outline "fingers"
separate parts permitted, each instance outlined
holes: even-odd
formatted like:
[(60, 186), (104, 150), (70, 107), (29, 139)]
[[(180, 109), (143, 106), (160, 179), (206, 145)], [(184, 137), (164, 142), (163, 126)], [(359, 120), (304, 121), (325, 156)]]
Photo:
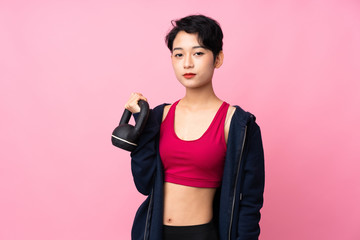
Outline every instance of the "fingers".
[(139, 100), (142, 100), (147, 101), (147, 99), (140, 93), (134, 93), (136, 92), (132, 93), (129, 99), (125, 105), (125, 108), (133, 113), (135, 113), (140, 112), (140, 108), (138, 104)]

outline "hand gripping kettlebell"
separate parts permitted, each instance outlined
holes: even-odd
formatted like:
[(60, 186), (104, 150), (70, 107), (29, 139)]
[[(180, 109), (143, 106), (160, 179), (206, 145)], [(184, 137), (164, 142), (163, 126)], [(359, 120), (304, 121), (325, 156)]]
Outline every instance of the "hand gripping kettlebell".
[(137, 140), (145, 126), (147, 120), (149, 115), (149, 106), (146, 101), (140, 100), (138, 103), (140, 107), (140, 112), (136, 122), (135, 126), (128, 124), (132, 113), (129, 110), (125, 109), (120, 121), (119, 126), (115, 128), (112, 134), (112, 144), (117, 147), (121, 148), (128, 151), (133, 151), (137, 146)]

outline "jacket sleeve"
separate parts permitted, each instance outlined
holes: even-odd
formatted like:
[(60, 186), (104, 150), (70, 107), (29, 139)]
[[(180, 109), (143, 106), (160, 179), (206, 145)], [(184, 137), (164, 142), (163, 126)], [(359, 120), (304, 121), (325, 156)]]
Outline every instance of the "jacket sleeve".
[[(151, 191), (153, 183), (153, 178), (156, 168), (157, 149), (156, 144), (157, 139), (160, 128), (162, 114), (162, 110), (160, 106), (159, 106), (151, 110), (145, 127), (141, 135), (140, 135), (136, 149), (131, 152), (131, 168), (134, 181), (136, 187), (139, 192), (145, 195), (149, 195)], [(138, 114), (134, 114), (135, 122), (137, 119)]]
[(263, 205), (263, 198), (265, 177), (264, 168), (264, 155), (261, 134), (259, 126), (253, 121), (251, 121), (248, 126), (248, 136), (245, 151), (244, 165), (242, 195), (242, 199), (240, 202), (237, 240), (257, 240), (260, 233), (260, 228), (259, 224), (260, 218), (260, 210)]

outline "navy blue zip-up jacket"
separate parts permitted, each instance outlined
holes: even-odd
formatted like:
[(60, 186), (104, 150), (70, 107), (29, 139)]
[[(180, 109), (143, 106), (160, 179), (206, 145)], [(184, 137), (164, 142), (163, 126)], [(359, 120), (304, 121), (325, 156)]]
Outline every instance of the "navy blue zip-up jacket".
[[(237, 106), (230, 124), (227, 146), (227, 150), (222, 183), (216, 192), (213, 207), (213, 219), (218, 226), (219, 232), (220, 240), (257, 240), (260, 233), (259, 220), (260, 222), (260, 210), (263, 204), (264, 178), (264, 156), (260, 128), (256, 123), (253, 115)], [(165, 103), (151, 110), (144, 130), (139, 140), (137, 148), (131, 154), (131, 168), (135, 184), (139, 192), (148, 196), (138, 209), (134, 221), (132, 229), (132, 240), (162, 240), (163, 213), (163, 167), (159, 153), (159, 135)], [(135, 120), (138, 114), (134, 114)]]

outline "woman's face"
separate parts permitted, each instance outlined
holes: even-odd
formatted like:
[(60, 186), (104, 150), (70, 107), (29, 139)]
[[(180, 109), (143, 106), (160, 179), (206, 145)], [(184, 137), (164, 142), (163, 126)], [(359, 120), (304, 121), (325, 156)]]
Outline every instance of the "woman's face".
[(180, 31), (176, 36), (173, 42), (173, 49), (171, 57), (172, 61), (173, 68), (177, 79), (184, 87), (189, 88), (198, 88), (206, 86), (212, 84), (212, 80), (214, 69), (220, 67), (222, 62), (219, 61), (218, 56), (214, 64), (214, 59), (212, 51), (204, 48), (200, 46), (197, 38), (197, 34), (189, 34), (184, 31)]

